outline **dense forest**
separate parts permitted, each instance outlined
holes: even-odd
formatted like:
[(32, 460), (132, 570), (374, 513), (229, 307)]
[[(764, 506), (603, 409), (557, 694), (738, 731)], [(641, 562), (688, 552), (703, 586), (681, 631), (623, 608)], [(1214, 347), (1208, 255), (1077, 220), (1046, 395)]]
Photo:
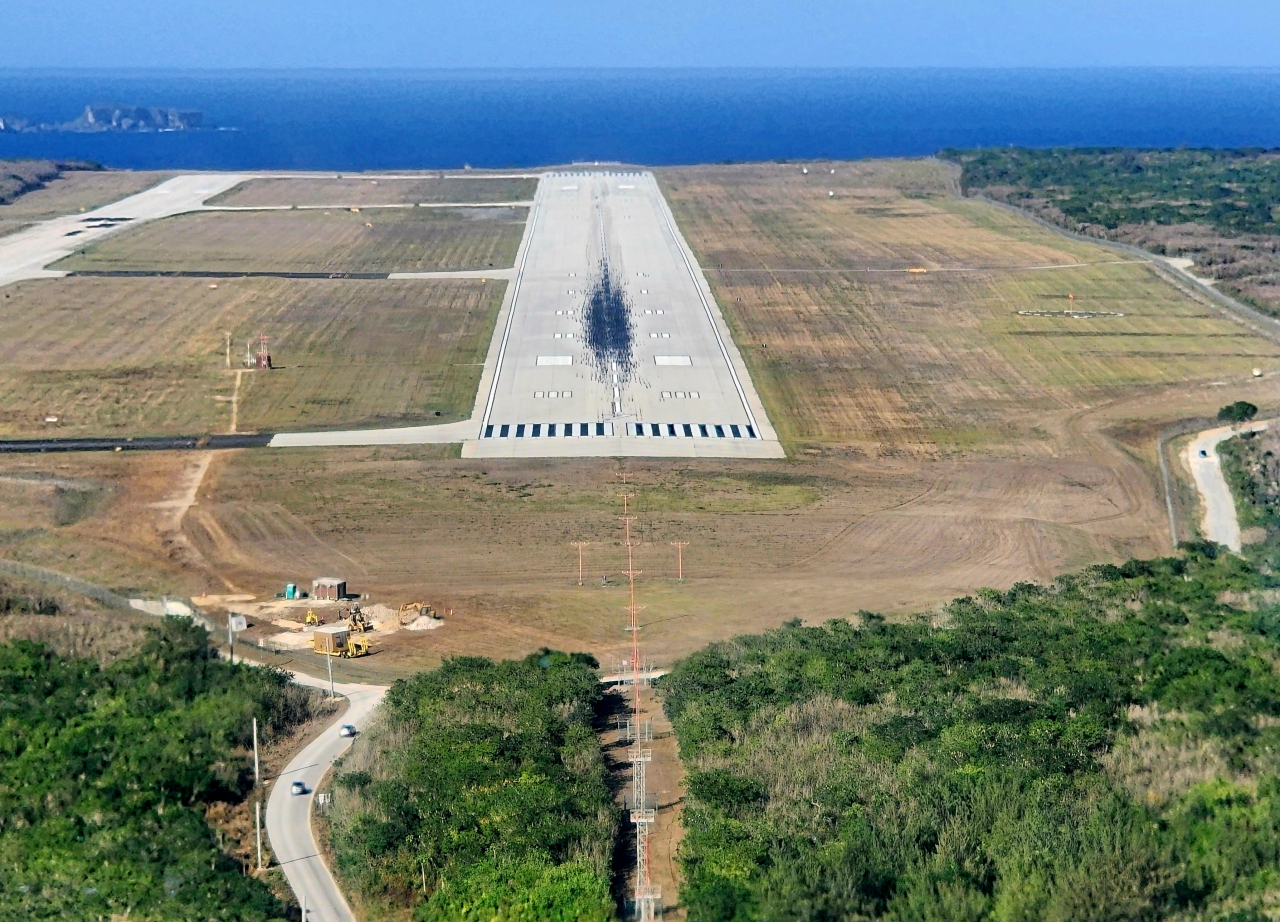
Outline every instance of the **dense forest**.
[[(280, 671), (221, 663), (209, 646), (206, 632), (184, 620), (168, 619), (144, 632), (135, 652), (102, 666), (95, 660), (60, 656), (47, 646), (22, 640), (0, 645), (0, 918), (16, 920), (265, 920), (284, 919), (285, 909), (266, 887), (225, 854), (205, 815), (210, 808), (243, 799), (252, 787), (251, 719), (257, 716), (266, 734), (285, 733), (309, 716), (310, 696)], [(6, 612), (31, 612), (36, 618), (57, 608), (49, 600), (19, 599)]]
[(1218, 281), (1226, 291), (1272, 313), (1280, 308), (1280, 152), (1255, 150), (1140, 150), (1097, 148), (994, 148), (977, 150), (945, 150), (941, 156), (961, 165), (961, 185), (966, 193), (976, 193), (1026, 209), (1069, 230), (1129, 243), (1160, 255), (1191, 258), (1199, 272)]
[(584, 655), (543, 651), (521, 660), (496, 662), (472, 656), (447, 660), (440, 668), (397, 682), (388, 693), (379, 721), (342, 760), (335, 778), (332, 838), (340, 874), (369, 904), (415, 908), (416, 919), (523, 922), (589, 922), (614, 918), (610, 881), (618, 819), (595, 726), (603, 703), (594, 660)]
[(1121, 920), (1270, 918), (1280, 880), (1280, 645), (1280, 558), (1269, 544), (1245, 559), (1197, 544), (1173, 558), (1093, 567), (1044, 587), (1026, 584), (956, 600), (934, 615), (894, 624), (870, 614), (813, 628), (793, 622), (776, 631), (715, 644), (681, 662), (664, 681), (665, 701), (688, 773), (681, 897), (691, 920)]
[(1074, 223), (1114, 229), (1126, 224), (1208, 224), (1223, 233), (1275, 234), (1280, 232), (1274, 209), (1280, 205), (1280, 153), (1252, 150), (1144, 150), (1082, 148), (995, 148), (971, 151), (947, 150), (943, 156), (962, 164), (961, 184), (964, 190), (1004, 189), (1010, 202), (1044, 197)]

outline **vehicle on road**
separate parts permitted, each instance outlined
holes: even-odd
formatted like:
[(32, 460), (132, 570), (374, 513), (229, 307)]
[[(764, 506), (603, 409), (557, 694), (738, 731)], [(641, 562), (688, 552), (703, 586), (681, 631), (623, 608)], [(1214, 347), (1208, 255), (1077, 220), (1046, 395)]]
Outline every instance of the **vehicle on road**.
[(303, 781), (294, 781), (291, 786), (291, 795), (303, 795), (307, 793), (307, 787)]
[(350, 724), (344, 724), (340, 727), (339, 734), (342, 737), (355, 737), (357, 733), (356, 728)]
[(1207, 450), (1203, 449), (1199, 450), (1199, 456), (1203, 458), (1208, 456), (1207, 454)]

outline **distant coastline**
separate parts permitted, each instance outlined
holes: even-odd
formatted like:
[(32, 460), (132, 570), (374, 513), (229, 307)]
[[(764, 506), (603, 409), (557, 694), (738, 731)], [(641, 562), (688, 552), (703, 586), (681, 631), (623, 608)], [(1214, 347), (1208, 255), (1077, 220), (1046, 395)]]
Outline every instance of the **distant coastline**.
[(195, 110), (181, 110), (174, 108), (112, 105), (102, 106), (86, 105), (80, 116), (72, 121), (60, 123), (38, 123), (21, 116), (0, 116), (0, 132), (19, 133), (69, 132), (76, 133), (124, 132), (146, 133), (152, 132), (197, 130), (206, 127), (203, 112)]
[(1090, 146), (1268, 148), (1280, 145), (1280, 70), (1127, 69), (995, 70), (645, 70), (352, 72), (348, 71), (24, 71), (0, 68), (0, 110), (53, 126), (74, 118), (89, 101), (172, 104), (204, 113), (201, 130), (0, 131), (0, 158), (92, 160), (120, 168), (243, 170), (288, 169), (336, 170), (503, 168), (601, 160), (654, 166), (789, 159), (926, 156), (945, 148)]

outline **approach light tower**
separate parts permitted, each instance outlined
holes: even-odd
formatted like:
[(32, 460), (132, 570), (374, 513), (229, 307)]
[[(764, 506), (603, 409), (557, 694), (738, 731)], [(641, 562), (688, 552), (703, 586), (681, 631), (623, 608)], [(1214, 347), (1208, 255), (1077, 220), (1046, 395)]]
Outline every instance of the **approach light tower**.
[(256, 368), (259, 370), (267, 370), (271, 369), (271, 358), (268, 347), (268, 336), (264, 333), (258, 337), (259, 347), (256, 359)]
[[(649, 675), (640, 655), (639, 638), (640, 629), (639, 614), (643, 607), (636, 602), (635, 578), (641, 573), (635, 568), (630, 528), (633, 516), (623, 515), (628, 556), (629, 603), (627, 607), (629, 618), (628, 629), (631, 633), (631, 647), (629, 683), (632, 687), (632, 716), (628, 735), (633, 744), (628, 751), (628, 759), (632, 765), (632, 789), (630, 819), (636, 830), (636, 860), (634, 894), (634, 918), (642, 922), (653, 922), (661, 912), (661, 889), (652, 884), (649, 855), (649, 841), (651, 830), (656, 820), (656, 810), (648, 806), (647, 767), (653, 758), (652, 744), (652, 721), (642, 720), (642, 689), (648, 685)], [(623, 493), (624, 502), (630, 496)]]

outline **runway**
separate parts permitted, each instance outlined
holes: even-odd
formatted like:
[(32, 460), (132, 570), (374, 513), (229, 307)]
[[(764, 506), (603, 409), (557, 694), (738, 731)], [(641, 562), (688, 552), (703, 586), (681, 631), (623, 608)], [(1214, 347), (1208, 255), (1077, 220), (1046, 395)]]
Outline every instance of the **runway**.
[(783, 452), (696, 261), (681, 236), (652, 174), (644, 171), (565, 171), (543, 175), (518, 263), (509, 304), (500, 317), (481, 389), (483, 404), (475, 434), (463, 446), (463, 457), (666, 456), (705, 457), (783, 457)]

